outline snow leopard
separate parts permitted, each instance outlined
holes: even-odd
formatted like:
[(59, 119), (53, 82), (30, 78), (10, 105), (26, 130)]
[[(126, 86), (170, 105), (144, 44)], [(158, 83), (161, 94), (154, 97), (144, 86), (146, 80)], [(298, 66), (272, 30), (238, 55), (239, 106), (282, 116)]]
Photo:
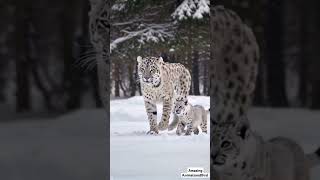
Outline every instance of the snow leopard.
[(91, 8), (89, 14), (89, 31), (91, 44), (93, 45), (95, 57), (97, 65), (97, 69), (99, 84), (99, 94), (102, 102), (108, 113), (109, 113), (110, 101), (110, 75), (109, 77), (110, 71), (110, 57), (109, 59), (110, 53), (110, 12), (111, 2), (108, 0), (90, 0)]
[[(137, 57), (138, 67), (138, 74), (140, 82), (141, 89), (148, 118), (150, 127), (148, 134), (158, 134), (160, 131), (168, 129), (170, 115), (172, 111), (175, 96), (187, 97), (189, 94), (191, 83), (191, 76), (189, 70), (183, 65), (179, 63), (172, 63), (164, 62), (162, 57), (147, 57), (143, 58), (140, 56)], [(158, 125), (157, 123), (157, 109), (156, 102), (163, 102), (163, 110), (162, 117)], [(174, 119), (178, 117), (174, 113)]]
[[(168, 129), (169, 130), (173, 130), (177, 125), (176, 134), (178, 135), (182, 135), (180, 134), (185, 133), (185, 135), (191, 135), (192, 131), (195, 134), (199, 134), (199, 125), (203, 133), (207, 133), (207, 116), (210, 110), (206, 110), (203, 106), (199, 105), (192, 105), (186, 98), (182, 97), (178, 97), (175, 101), (174, 112), (178, 117), (171, 123)], [(187, 129), (185, 132), (185, 127), (187, 127)]]
[(238, 131), (229, 128), (221, 139), (219, 146), (219, 152), (215, 154), (214, 168), (218, 173), (217, 175), (219, 180), (235, 180), (233, 179), (242, 180), (310, 180), (310, 169), (320, 164), (320, 149), (319, 149), (313, 153), (305, 154), (301, 146), (292, 140), (284, 137), (276, 137), (266, 141), (257, 133), (252, 131), (245, 126), (234, 128)]
[(211, 143), (211, 171), (213, 176), (220, 180), (309, 180), (310, 173), (310, 169), (320, 163), (320, 150), (306, 155), (301, 147), (293, 140), (282, 137), (276, 137), (270, 140), (266, 141), (256, 132), (253, 131), (248, 120), (248, 111), (252, 101), (257, 78), (259, 58), (259, 47), (257, 41), (253, 32), (240, 18), (234, 11), (227, 9), (222, 6), (213, 6), (211, 10), (210, 26), (212, 31), (211, 35), (211, 53), (213, 56), (213, 61), (210, 66), (210, 80), (212, 101), (209, 103), (215, 107), (210, 117)]

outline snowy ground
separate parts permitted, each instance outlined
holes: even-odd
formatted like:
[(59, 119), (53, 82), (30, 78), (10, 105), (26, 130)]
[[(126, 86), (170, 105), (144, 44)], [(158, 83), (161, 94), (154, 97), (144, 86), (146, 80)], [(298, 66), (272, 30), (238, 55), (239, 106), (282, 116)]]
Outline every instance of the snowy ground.
[(37, 117), (33, 114), (16, 115), (4, 110), (0, 108), (1, 113), (0, 118), (0, 180), (85, 180), (106, 179), (108, 164), (106, 161), (107, 157), (106, 134), (106, 127), (105, 114), (103, 110), (89, 109), (76, 111), (59, 117)]
[[(0, 179), (9, 180), (75, 180), (104, 179), (107, 164), (105, 159), (107, 158), (105, 113), (103, 109), (83, 109), (58, 117), (43, 117), (36, 118), (31, 115), (22, 115), (17, 117), (10, 114), (8, 109), (0, 106), (1, 121), (8, 121), (0, 124)], [(111, 145), (111, 174), (114, 180), (140, 180), (149, 179), (151, 175), (156, 175), (152, 179), (179, 179), (180, 173), (185, 171), (186, 166), (203, 166), (205, 170), (209, 170), (209, 135), (203, 135), (188, 137), (178, 137), (171, 133), (164, 132), (159, 136), (146, 136), (145, 132), (149, 129), (145, 114), (141, 97), (135, 97), (127, 100), (115, 100), (111, 102)], [(320, 111), (313, 111), (297, 109), (281, 109), (255, 108), (250, 113), (252, 126), (266, 138), (280, 135), (293, 138), (301, 144), (307, 153), (315, 150), (320, 143)], [(205, 97), (191, 98), (193, 103), (209, 105), (209, 98)], [(320, 166), (312, 170), (312, 180), (320, 180)], [(188, 156), (189, 152), (195, 152)]]
[[(111, 101), (110, 107), (111, 117), (110, 132), (111, 137), (110, 142), (111, 148), (111, 152), (110, 156), (111, 160), (111, 177), (115, 180), (139, 180), (162, 179), (171, 180), (180, 179), (180, 173), (186, 172), (188, 167), (200, 167), (204, 168), (206, 172), (210, 172), (209, 165), (210, 167), (209, 158), (210, 138), (209, 134), (203, 134), (196, 136), (176, 136), (175, 131), (168, 132), (164, 131), (158, 136), (151, 136), (145, 134), (149, 130), (149, 126), (142, 97), (135, 97), (125, 100), (119, 100)], [(191, 104), (202, 104), (207, 110), (210, 105), (210, 97), (190, 97)], [(158, 106), (158, 121), (162, 113), (161, 106)]]
[[(163, 132), (158, 136), (147, 136), (145, 134), (149, 127), (145, 111), (142, 97), (136, 97), (124, 100), (117, 100), (111, 101), (111, 130), (110, 134), (111, 154), (111, 176), (113, 180), (135, 180), (162, 179), (171, 180), (180, 179), (180, 173), (185, 171), (186, 167), (204, 167), (206, 171), (209, 171), (209, 135), (204, 135), (185, 137), (178, 137), (172, 132)], [(319, 130), (320, 124), (320, 112), (314, 112), (306, 110), (288, 109), (281, 109), (255, 108), (250, 112), (250, 117), (253, 128), (266, 138), (271, 138), (279, 135), (292, 138), (301, 144), (307, 153), (315, 150), (320, 143), (320, 134)], [(192, 104), (201, 104), (208, 108), (209, 106), (209, 97), (191, 97), (190, 100)], [(320, 180), (320, 166), (312, 170), (312, 180)], [(157, 111), (161, 111), (160, 107)]]
[[(268, 139), (277, 136), (289, 137), (297, 142), (302, 146), (306, 153), (313, 153), (320, 145), (320, 111), (314, 111), (298, 109), (280, 109), (260, 108), (256, 108), (251, 111), (249, 118), (253, 128), (258, 132), (266, 139)], [(311, 180), (320, 180), (320, 166), (319, 166), (312, 169), (311, 176)]]

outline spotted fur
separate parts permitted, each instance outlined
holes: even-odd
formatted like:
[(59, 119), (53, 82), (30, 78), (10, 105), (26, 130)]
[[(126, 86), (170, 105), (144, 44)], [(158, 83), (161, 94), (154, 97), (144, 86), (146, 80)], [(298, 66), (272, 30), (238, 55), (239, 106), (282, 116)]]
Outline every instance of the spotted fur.
[[(179, 63), (168, 63), (164, 62), (162, 58), (152, 57), (147, 57), (143, 58), (139, 56), (137, 59), (138, 65), (138, 73), (140, 81), (141, 88), (144, 98), (145, 106), (149, 121), (150, 129), (149, 133), (157, 133), (161, 130), (165, 130), (168, 128), (170, 115), (172, 111), (175, 96), (179, 96), (188, 97), (191, 83), (191, 77), (190, 73), (186, 67)], [(156, 103), (159, 102), (163, 102), (163, 111), (161, 121), (157, 125), (157, 112)], [(175, 115), (174, 118), (178, 118)]]
[[(170, 125), (168, 129), (172, 130), (177, 126), (178, 126), (176, 132), (177, 135), (180, 135), (185, 132), (185, 135), (191, 135), (192, 131), (195, 134), (199, 134), (199, 125), (203, 133), (207, 133), (207, 116), (209, 111), (204, 109), (204, 107), (200, 105), (193, 105), (189, 103), (187, 99), (182, 97), (178, 97), (175, 101), (174, 112), (178, 116)], [(186, 133), (185, 131), (185, 127), (187, 127)]]
[(236, 13), (221, 6), (216, 6), (211, 9), (211, 28), (213, 32), (211, 38), (211, 51), (214, 60), (211, 66), (212, 71), (210, 75), (212, 99), (211, 104), (215, 107), (210, 120), (211, 124), (211, 171), (218, 180), (309, 180), (310, 168), (320, 163), (319, 152), (305, 155), (301, 147), (294, 141), (286, 138), (278, 137), (265, 142), (258, 134), (252, 131), (247, 116), (248, 110), (251, 104), (255, 87), (258, 68), (259, 50), (257, 42), (251, 29), (245, 25)]
[(235, 128), (226, 128), (225, 136), (220, 136), (219, 151), (215, 155), (214, 167), (216, 171), (219, 180), (235, 180), (233, 179), (242, 180), (310, 180), (310, 169), (320, 164), (320, 157), (317, 153), (305, 154), (301, 146), (294, 141), (290, 139), (282, 137), (277, 137), (265, 142), (263, 138), (246, 127), (237, 127)]

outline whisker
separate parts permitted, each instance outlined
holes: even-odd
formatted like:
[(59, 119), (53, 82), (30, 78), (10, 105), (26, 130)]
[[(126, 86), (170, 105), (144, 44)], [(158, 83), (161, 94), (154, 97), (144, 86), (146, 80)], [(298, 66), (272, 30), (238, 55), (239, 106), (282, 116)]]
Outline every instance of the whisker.
[(96, 58), (94, 57), (89, 57), (87, 58), (82, 60), (74, 63), (73, 65), (76, 67), (82, 68), (84, 72), (87, 72), (92, 70), (96, 65)]
[(82, 58), (86, 56), (91, 56), (96, 55), (96, 52), (91, 52), (87, 51), (89, 52), (85, 52), (81, 54), (80, 54), (78, 58)]
[(97, 51), (93, 48), (88, 48), (84, 51), (87, 52), (95, 52)]
[(79, 58), (78, 61), (84, 60), (89, 57), (95, 57), (95, 54), (86, 54), (88, 55), (84, 55)]
[(93, 58), (94, 60), (96, 56), (95, 56), (91, 54), (84, 56), (76, 60), (79, 62), (87, 62), (89, 58), (90, 62)]
[(76, 46), (83, 47), (87, 47), (93, 49), (94, 49), (93, 45), (90, 43), (81, 43), (81, 44), (78, 42), (74, 42), (75, 47)]
[(90, 72), (91, 71), (95, 68), (97, 64), (95, 63), (97, 62), (94, 62), (90, 64), (87, 66), (87, 68)]

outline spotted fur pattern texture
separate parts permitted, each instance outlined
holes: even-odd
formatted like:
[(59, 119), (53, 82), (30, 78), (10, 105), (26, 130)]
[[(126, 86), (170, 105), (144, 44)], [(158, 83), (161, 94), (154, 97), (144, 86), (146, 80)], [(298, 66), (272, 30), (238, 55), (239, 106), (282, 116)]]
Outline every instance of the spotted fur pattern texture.
[[(200, 126), (202, 133), (207, 133), (207, 116), (209, 111), (204, 108), (203, 106), (199, 105), (192, 105), (192, 104), (188, 102), (188, 100), (182, 97), (178, 97), (175, 101), (174, 109), (174, 113), (178, 116), (170, 125), (168, 129), (173, 130), (177, 125), (176, 134), (178, 135), (182, 135), (180, 134), (185, 133), (185, 135), (191, 135), (192, 131), (195, 134), (199, 134), (199, 128)], [(185, 132), (185, 128), (186, 126), (187, 130)]]
[(258, 69), (259, 49), (256, 39), (251, 29), (245, 25), (236, 13), (221, 6), (216, 6), (211, 8), (211, 20), (210, 24), (212, 32), (211, 41), (211, 52), (213, 56), (213, 60), (210, 77), (212, 101), (211, 104), (215, 107), (210, 120), (211, 138), (211, 171), (216, 179), (225, 180), (309, 180), (310, 168), (319, 164), (319, 151), (306, 155), (298, 144), (292, 140), (286, 138), (280, 137), (265, 141), (256, 133), (252, 131), (247, 116), (248, 110), (251, 104), (255, 87)]
[(233, 179), (242, 180), (310, 180), (310, 169), (315, 166), (319, 165), (320, 161), (320, 157), (318, 153), (305, 154), (301, 146), (294, 141), (290, 139), (282, 137), (277, 137), (270, 140), (266, 141), (256, 133), (244, 127), (240, 128), (241, 129), (236, 128), (236, 132), (230, 129), (226, 129), (225, 136), (221, 138), (221, 142), (219, 148), (219, 153), (216, 154), (214, 164), (215, 171), (217, 172), (216, 176), (218, 176), (220, 180), (235, 180)]
[[(170, 115), (172, 111), (173, 105), (175, 98), (179, 96), (187, 98), (189, 94), (190, 87), (191, 83), (191, 76), (189, 70), (183, 65), (179, 63), (168, 63), (163, 61), (162, 57), (147, 57), (143, 58), (141, 56), (137, 57), (138, 67), (138, 72), (142, 93), (144, 98), (145, 106), (149, 122), (150, 128), (149, 134), (158, 134), (159, 131), (168, 129)], [(157, 102), (163, 102), (163, 111), (161, 119), (158, 125), (157, 123)], [(178, 118), (175, 115), (174, 118)]]

